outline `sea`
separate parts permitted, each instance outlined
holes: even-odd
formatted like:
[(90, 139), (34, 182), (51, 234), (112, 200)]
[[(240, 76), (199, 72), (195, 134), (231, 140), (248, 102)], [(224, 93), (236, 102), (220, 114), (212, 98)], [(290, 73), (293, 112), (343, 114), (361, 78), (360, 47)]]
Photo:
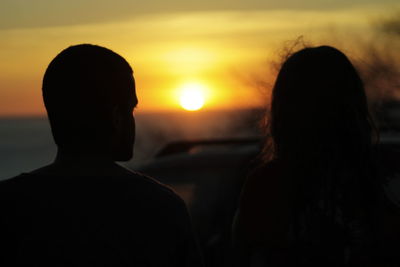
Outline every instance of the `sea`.
[[(135, 114), (136, 126), (136, 139), (134, 151), (134, 156), (131, 161), (122, 164), (130, 168), (134, 168), (151, 160), (167, 144), (175, 141), (208, 140), (230, 138), (244, 138), (258, 136), (260, 132), (260, 122), (262, 118), (262, 111), (258, 109), (247, 109), (245, 110), (202, 111), (192, 112), (180, 111), (162, 112), (141, 112)], [(28, 172), (50, 163), (54, 160), (57, 149), (52, 137), (49, 123), (47, 117), (1, 117), (0, 122), (0, 180), (9, 178), (24, 172)]]

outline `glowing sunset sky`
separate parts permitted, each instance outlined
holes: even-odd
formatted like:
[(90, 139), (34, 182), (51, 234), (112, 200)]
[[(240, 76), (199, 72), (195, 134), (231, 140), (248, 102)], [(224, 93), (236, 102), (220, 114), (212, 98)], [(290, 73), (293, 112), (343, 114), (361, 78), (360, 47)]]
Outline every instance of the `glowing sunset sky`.
[(170, 110), (178, 108), (179, 102), (176, 92), (184, 83), (202, 83), (210, 92), (205, 106), (210, 109), (251, 107), (263, 104), (265, 100), (259, 97), (258, 92), (245, 79), (265, 68), (267, 61), (285, 41), (292, 40), (301, 35), (311, 41), (328, 39), (336, 33), (365, 36), (371, 31), (371, 21), (400, 6), (397, 0), (309, 0), (305, 1), (291, 0), (268, 1), (264, 0), (205, 0), (201, 1), (165, 0), (148, 1), (108, 0), (0, 0), (0, 116), (15, 115), (36, 115), (45, 113), (41, 98), (41, 80), (48, 63), (63, 49), (73, 44), (90, 43), (107, 47), (125, 57), (132, 66), (136, 77), (140, 111)]

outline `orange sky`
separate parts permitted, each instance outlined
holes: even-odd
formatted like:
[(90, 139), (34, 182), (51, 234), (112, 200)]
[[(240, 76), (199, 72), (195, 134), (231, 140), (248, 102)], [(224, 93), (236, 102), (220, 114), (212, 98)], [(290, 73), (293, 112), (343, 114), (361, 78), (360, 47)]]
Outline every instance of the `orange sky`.
[[(57, 1), (59, 7), (49, 0), (31, 1), (25, 0), (4, 0), (0, 6), (0, 116), (19, 115), (39, 115), (44, 113), (40, 90), (42, 76), (49, 62), (58, 52), (72, 44), (85, 43), (97, 44), (111, 49), (125, 57), (133, 67), (135, 74), (139, 99), (139, 111), (171, 110), (179, 108), (177, 91), (184, 83), (199, 83), (204, 85), (208, 93), (205, 108), (212, 109), (243, 108), (263, 105), (267, 101), (249, 81), (254, 75), (271, 76), (266, 64), (286, 41), (294, 40), (302, 34), (307, 41), (319, 43), (324, 42), (333, 42), (342, 36), (367, 36), (371, 30), (371, 21), (399, 5), (392, 1), (369, 1), (361, 2), (355, 0), (353, 5), (346, 5), (344, 1), (338, 1), (336, 6), (325, 7), (314, 0), (303, 8), (296, 6), (294, 1), (282, 0), (282, 7), (263, 6), (262, 1), (236, 1), (232, 8), (221, 6), (205, 1), (209, 8), (199, 5), (181, 7), (183, 2), (176, 0), (170, 2), (174, 5), (164, 9), (141, 5), (137, 10), (129, 11), (127, 1), (122, 0), (118, 9), (105, 6), (106, 1), (99, 1), (99, 6), (95, 8), (87, 1)], [(71, 3), (63, 8), (62, 3)], [(33, 6), (32, 2), (37, 3), (39, 7)], [(111, 1), (117, 5), (119, 1)]]

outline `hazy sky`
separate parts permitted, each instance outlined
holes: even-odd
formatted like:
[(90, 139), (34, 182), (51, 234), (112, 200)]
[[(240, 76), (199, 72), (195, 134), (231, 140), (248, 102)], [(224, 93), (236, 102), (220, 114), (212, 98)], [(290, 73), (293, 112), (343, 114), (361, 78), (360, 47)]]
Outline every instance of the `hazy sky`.
[(195, 1), (187, 0), (141, 0), (137, 1), (131, 0), (119, 0), (115, 1), (105, 0), (2, 0), (0, 12), (0, 28), (38, 27), (68, 25), (90, 23), (100, 23), (120, 20), (134, 18), (141, 15), (152, 14), (161, 14), (182, 12), (205, 11), (223, 11), (270, 10), (329, 10), (359, 7), (364, 7), (369, 5), (396, 4), (399, 0), (283, 0), (210, 0)]
[(138, 84), (139, 110), (156, 110), (177, 108), (176, 98), (177, 90), (186, 83), (199, 83), (206, 86), (209, 96), (207, 104), (209, 108), (233, 108), (260, 105), (265, 102), (245, 79), (264, 70), (266, 76), (270, 75), (263, 68), (281, 45), (302, 35), (307, 41), (330, 42), (338, 38), (342, 43), (355, 36), (366, 36), (372, 31), (371, 22), (400, 7), (398, 0), (281, 0), (277, 1), (261, 0), (214, 0), (192, 1), (177, 0), (139, 1), (117, 0), (0, 0), (0, 116), (11, 115), (36, 115), (44, 112), (41, 100), (41, 80), (46, 67), (52, 58), (63, 49), (73, 44), (90, 43), (106, 46), (125, 57), (133, 66)]

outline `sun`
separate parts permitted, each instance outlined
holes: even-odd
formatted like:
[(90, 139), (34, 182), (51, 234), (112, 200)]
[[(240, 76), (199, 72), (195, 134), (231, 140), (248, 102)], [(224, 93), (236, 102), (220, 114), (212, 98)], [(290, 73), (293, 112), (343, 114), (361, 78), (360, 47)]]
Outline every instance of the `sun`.
[(205, 101), (204, 88), (201, 84), (185, 84), (182, 88), (180, 92), (180, 104), (183, 109), (190, 111), (195, 111), (201, 109), (204, 105)]

